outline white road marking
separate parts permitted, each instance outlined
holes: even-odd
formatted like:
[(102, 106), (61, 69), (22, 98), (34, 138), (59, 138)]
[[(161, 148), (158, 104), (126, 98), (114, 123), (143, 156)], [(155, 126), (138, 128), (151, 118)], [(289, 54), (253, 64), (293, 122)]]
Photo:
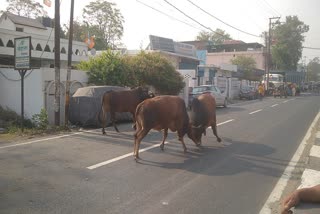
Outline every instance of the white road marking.
[(320, 146), (314, 145), (313, 145), (310, 151), (310, 156), (316, 157), (320, 158)]
[[(118, 156), (120, 157), (113, 158), (109, 160), (87, 167), (86, 168), (91, 170), (99, 167), (104, 166), (117, 161), (121, 160), (130, 156), (133, 156), (133, 152), (131, 152), (124, 155)], [(160, 143), (144, 148), (145, 149), (140, 149), (139, 152), (140, 153), (147, 151), (156, 147), (160, 146), (161, 143)], [(235, 119), (232, 119), (225, 121), (218, 124), (216, 125), (219, 126), (233, 121)], [(165, 142), (165, 144), (168, 144), (170, 142)]]
[(320, 132), (319, 130), (316, 134), (316, 138), (320, 138)]
[(283, 101), (283, 103), (285, 103), (289, 101), (290, 100), (287, 100)]
[(292, 173), (302, 154), (307, 144), (308, 139), (311, 137), (311, 133), (315, 127), (320, 116), (320, 112), (318, 112), (318, 113), (308, 130), (306, 134), (295, 153), (285, 170), (272, 191), (264, 205), (260, 211), (259, 214), (271, 214), (272, 212), (270, 205), (274, 203), (278, 203), (282, 194), (282, 193), (287, 185), (287, 184), (291, 177)]
[(234, 121), (234, 119), (230, 119), (230, 120), (225, 121), (218, 124), (216, 125), (218, 126), (228, 123)]
[[(129, 153), (128, 153), (124, 155), (111, 159), (97, 164), (87, 167), (87, 169), (91, 169), (89, 170), (95, 169), (99, 167), (104, 166), (111, 163), (115, 162), (130, 156), (133, 156), (133, 152)], [(141, 153), (149, 150), (156, 147), (160, 146), (161, 143), (160, 143), (158, 144), (157, 144), (147, 147), (143, 149), (139, 150), (139, 153)], [(165, 144), (170, 143), (165, 141)]]
[(278, 106), (280, 104), (275, 104), (270, 107), (273, 107)]
[(302, 175), (301, 180), (301, 184), (298, 188), (298, 189), (302, 188), (311, 187), (319, 184), (320, 176), (320, 171), (318, 171), (311, 169), (305, 169)]
[(77, 132), (70, 134), (63, 135), (47, 138), (40, 139), (27, 142), (22, 143), (14, 144), (9, 145), (0, 147), (0, 149), (10, 148), (12, 147), (16, 147), (20, 146), (27, 145), (39, 142), (53, 140), (71, 136), (80, 134), (85, 133), (96, 133), (96, 131), (95, 130), (98, 130), (96, 129), (94, 130), (87, 130), (88, 131), (84, 130), (79, 132)]
[(261, 109), (248, 113), (251, 114), (252, 114), (262, 111), (262, 109)]

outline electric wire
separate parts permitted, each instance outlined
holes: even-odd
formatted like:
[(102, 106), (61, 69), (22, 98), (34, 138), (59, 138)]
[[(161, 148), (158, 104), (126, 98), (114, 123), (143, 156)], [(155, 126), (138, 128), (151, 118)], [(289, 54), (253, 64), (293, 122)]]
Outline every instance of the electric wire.
[(217, 20), (226, 25), (236, 30), (246, 34), (252, 36), (260, 38), (261, 36), (256, 35), (251, 33), (249, 33), (240, 29), (229, 24), (217, 17), (211, 14), (196, 4), (190, 0), (186, 0), (194, 6), (196, 7), (203, 12)]
[(188, 15), (184, 12), (182, 11), (178, 8), (166, 0), (164, 0), (165, 2), (177, 10), (184, 15), (198, 24), (204, 28), (206, 28), (206, 29), (211, 31), (212, 32), (222, 36), (224, 36), (224, 35), (213, 30), (211, 28), (204, 25), (198, 21)]
[(156, 11), (170, 18), (180, 22), (189, 26), (196, 29), (201, 30), (203, 30), (186, 22), (178, 19), (174, 17), (159, 10), (147, 4), (145, 4), (145, 3), (138, 0), (136, 0), (137, 2), (143, 5)]

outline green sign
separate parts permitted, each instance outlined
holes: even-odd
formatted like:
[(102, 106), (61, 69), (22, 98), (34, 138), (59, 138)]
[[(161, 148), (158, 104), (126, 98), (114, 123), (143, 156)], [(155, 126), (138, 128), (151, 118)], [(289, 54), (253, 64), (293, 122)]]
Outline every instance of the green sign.
[(15, 42), (14, 54), (15, 62), (14, 66), (16, 70), (26, 70), (31, 69), (31, 37), (30, 36), (28, 37), (15, 38), (14, 40)]

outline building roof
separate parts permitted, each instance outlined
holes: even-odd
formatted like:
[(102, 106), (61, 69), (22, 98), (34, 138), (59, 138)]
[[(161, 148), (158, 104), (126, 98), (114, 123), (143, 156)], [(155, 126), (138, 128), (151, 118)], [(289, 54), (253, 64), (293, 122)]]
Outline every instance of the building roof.
[(1, 18), (9, 18), (13, 23), (26, 26), (37, 28), (43, 29), (47, 29), (46, 28), (42, 23), (35, 19), (25, 17), (16, 15), (6, 12), (4, 12)]

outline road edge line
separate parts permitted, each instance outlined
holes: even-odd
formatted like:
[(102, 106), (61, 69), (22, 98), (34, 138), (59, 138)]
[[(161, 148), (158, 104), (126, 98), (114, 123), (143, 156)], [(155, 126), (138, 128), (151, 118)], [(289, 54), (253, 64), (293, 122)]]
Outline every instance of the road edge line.
[(272, 210), (270, 206), (271, 205), (276, 202), (279, 202), (281, 196), (283, 192), (287, 185), (287, 184), (291, 177), (292, 173), (296, 166), (307, 144), (307, 140), (311, 137), (311, 133), (318, 121), (320, 116), (320, 110), (317, 115), (311, 124), (311, 125), (307, 131), (305, 136), (301, 142), (299, 146), (289, 163), (282, 175), (275, 186), (259, 213), (260, 214), (271, 214)]

